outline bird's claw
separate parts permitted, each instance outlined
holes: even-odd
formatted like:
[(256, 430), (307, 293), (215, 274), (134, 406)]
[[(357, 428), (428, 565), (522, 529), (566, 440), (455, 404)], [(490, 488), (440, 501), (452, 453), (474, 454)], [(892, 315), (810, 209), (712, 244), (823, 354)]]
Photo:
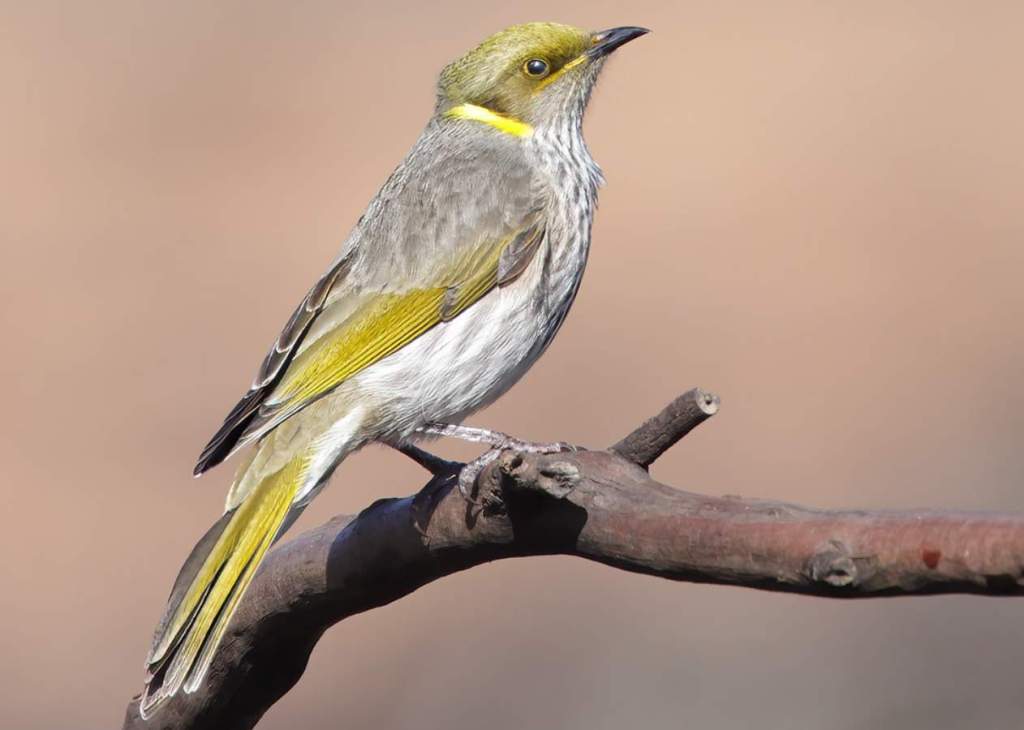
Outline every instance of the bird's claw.
[(464, 465), (459, 474), (457, 482), (460, 493), (467, 502), (479, 506), (479, 502), (474, 498), (473, 494), (477, 479), (483, 470), (500, 456), (500, 450), (491, 450)]
[(481, 506), (474, 496), (477, 479), (486, 467), (495, 462), (500, 456), (502, 452), (508, 450), (536, 454), (567, 453), (580, 451), (582, 447), (563, 442), (538, 443), (507, 437), (480, 456), (464, 465), (459, 474), (457, 482), (460, 493), (467, 502), (476, 506)]

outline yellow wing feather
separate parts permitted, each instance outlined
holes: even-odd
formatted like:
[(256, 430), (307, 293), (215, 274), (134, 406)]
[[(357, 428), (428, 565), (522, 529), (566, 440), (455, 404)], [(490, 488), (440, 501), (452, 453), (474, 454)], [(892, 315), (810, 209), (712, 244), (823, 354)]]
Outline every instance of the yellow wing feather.
[(448, 270), (435, 287), (414, 289), (403, 293), (377, 293), (334, 331), (313, 344), (294, 359), (269, 401), (284, 405), (285, 412), (291, 412), (336, 387), (359, 372), (400, 349), (438, 324), (452, 319), (477, 301), (498, 284), (498, 269), (502, 253), (516, 235), (512, 235), (489, 245), (478, 246)]
[(396, 351), (440, 321), (438, 314), (446, 292), (444, 288), (416, 290), (402, 294), (378, 294), (333, 333), (323, 338), (298, 356), (288, 369), (273, 396), (273, 400), (286, 402), (305, 401), (316, 398), (373, 363)]

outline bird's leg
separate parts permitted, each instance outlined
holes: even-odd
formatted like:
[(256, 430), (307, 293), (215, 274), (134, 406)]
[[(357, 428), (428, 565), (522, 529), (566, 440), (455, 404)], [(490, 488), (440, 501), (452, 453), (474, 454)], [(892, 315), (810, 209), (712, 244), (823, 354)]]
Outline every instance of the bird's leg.
[(459, 490), (465, 500), (475, 505), (479, 504), (471, 495), (473, 485), (480, 472), (500, 455), (500, 450), (490, 450), (473, 461), (463, 464), (459, 462), (450, 461), (411, 444), (406, 443), (392, 447), (414, 461), (435, 476), (458, 470), (459, 475), (458, 484)]
[(513, 439), (509, 435), (488, 429), (453, 424), (431, 423), (417, 429), (417, 432), (427, 435), (453, 438), (474, 443), (482, 443), (497, 448)]
[[(391, 444), (387, 444), (414, 461), (432, 474), (435, 479), (447, 477), (456, 472), (461, 473), (461, 469), (465, 466), (460, 462), (450, 461), (418, 447), (410, 443)], [(424, 508), (422, 504), (424, 498), (428, 504), (432, 501), (430, 496), (437, 493), (427, 490), (423, 490), (413, 497), (412, 508), (414, 518), (413, 523), (415, 528), (422, 536), (427, 537), (426, 527), (420, 523), (419, 514), (423, 511), (428, 512), (433, 510), (429, 508)], [(464, 491), (460, 484), (460, 492)]]
[(481, 443), (486, 444), (497, 450), (508, 449), (530, 453), (552, 453), (580, 450), (576, 446), (563, 442), (539, 443), (522, 440), (504, 433), (487, 429), (454, 424), (432, 423), (421, 427), (416, 431), (425, 435), (448, 437), (475, 443)]
[(407, 443), (393, 447), (397, 450), (414, 461), (435, 476), (446, 472), (453, 471), (460, 466), (457, 462), (450, 461), (411, 444)]

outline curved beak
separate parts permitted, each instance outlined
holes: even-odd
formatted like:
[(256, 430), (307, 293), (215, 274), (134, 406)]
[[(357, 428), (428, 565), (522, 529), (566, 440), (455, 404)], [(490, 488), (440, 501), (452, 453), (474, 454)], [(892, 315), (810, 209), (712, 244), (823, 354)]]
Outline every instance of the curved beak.
[(650, 32), (647, 28), (628, 26), (623, 26), (597, 32), (593, 36), (593, 46), (586, 51), (586, 55), (595, 58), (606, 56), (621, 46), (637, 38)]

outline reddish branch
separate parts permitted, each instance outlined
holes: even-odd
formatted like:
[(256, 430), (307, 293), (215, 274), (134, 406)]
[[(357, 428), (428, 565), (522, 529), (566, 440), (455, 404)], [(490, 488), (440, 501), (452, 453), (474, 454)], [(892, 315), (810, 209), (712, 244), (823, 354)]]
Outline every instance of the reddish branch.
[(265, 711), (299, 680), (314, 645), (327, 628), (349, 616), (389, 603), (440, 577), (499, 558), (557, 553), (579, 556), (623, 569), (678, 580), (736, 585), (838, 598), (936, 593), (1021, 594), (1024, 590), (1024, 516), (939, 512), (820, 511), (777, 502), (706, 496), (681, 491), (652, 480), (645, 467), (718, 408), (718, 399), (697, 389), (686, 393), (609, 450), (541, 455), (507, 453), (478, 477), (474, 504), (467, 503), (454, 486), (460, 464), (426, 460), (437, 473), (414, 497), (380, 500), (355, 517), (339, 517), (273, 549), (247, 594), (202, 688), (195, 694), (177, 696), (147, 723), (139, 719), (137, 697), (129, 703), (124, 728), (225, 729), (252, 728)]

